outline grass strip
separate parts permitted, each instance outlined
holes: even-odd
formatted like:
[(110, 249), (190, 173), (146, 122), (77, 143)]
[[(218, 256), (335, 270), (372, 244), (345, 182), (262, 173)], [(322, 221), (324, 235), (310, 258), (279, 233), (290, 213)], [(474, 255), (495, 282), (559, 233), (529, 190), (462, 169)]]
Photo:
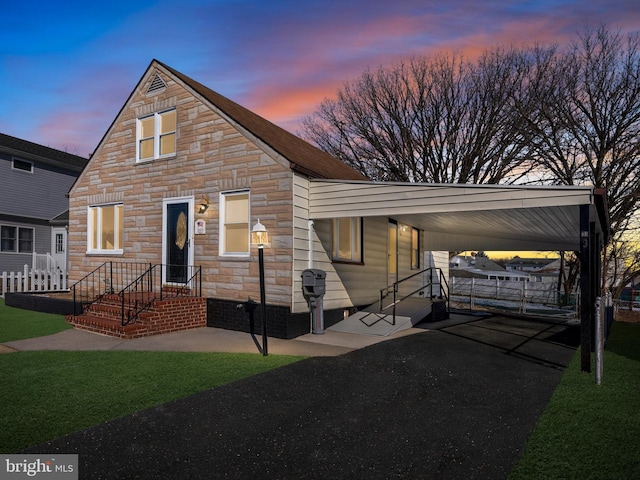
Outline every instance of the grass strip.
[(509, 476), (509, 480), (630, 479), (640, 479), (640, 330), (640, 324), (632, 324), (615, 322), (604, 352), (602, 384), (596, 386), (594, 373), (589, 374), (580, 372), (580, 350), (576, 352), (530, 438), (522, 458)]
[(6, 306), (4, 299), (0, 299), (0, 343), (32, 338), (54, 334), (67, 329), (73, 327), (65, 321), (64, 316), (33, 311)]
[(168, 352), (106, 351), (37, 351), (33, 352), (19, 352), (0, 355), (0, 404), (3, 410), (0, 420), (0, 453), (11, 453), (42, 442), (122, 416), (301, 360), (302, 357), (271, 355), (266, 357), (256, 354)]

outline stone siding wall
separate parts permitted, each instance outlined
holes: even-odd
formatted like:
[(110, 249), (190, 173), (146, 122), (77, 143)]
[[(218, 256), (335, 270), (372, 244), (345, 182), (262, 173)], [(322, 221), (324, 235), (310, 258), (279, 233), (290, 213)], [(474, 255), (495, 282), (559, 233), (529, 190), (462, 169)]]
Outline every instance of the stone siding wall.
[[(163, 200), (174, 198), (193, 198), (196, 203), (205, 194), (210, 200), (209, 209), (202, 215), (193, 212), (193, 220), (203, 219), (207, 222), (205, 235), (195, 235), (193, 239), (194, 264), (202, 266), (203, 296), (234, 300), (245, 300), (249, 297), (259, 298), (257, 250), (252, 249), (250, 257), (224, 257), (219, 255), (219, 214), (220, 194), (227, 191), (248, 190), (250, 194), (250, 225), (259, 219), (268, 229), (272, 239), (270, 248), (265, 249), (265, 278), (268, 303), (290, 307), (291, 303), (293, 177), (289, 163), (226, 118), (162, 70), (157, 70), (167, 85), (166, 89), (147, 95), (146, 91), (156, 71), (149, 71), (112, 125), (87, 167), (70, 192), (69, 259), (69, 279), (72, 284), (106, 261), (162, 263), (163, 215)], [(136, 121), (139, 116), (173, 107), (177, 110), (177, 151), (175, 156), (146, 162), (136, 162)], [(87, 214), (89, 205), (124, 203), (124, 246), (122, 255), (87, 255)]]

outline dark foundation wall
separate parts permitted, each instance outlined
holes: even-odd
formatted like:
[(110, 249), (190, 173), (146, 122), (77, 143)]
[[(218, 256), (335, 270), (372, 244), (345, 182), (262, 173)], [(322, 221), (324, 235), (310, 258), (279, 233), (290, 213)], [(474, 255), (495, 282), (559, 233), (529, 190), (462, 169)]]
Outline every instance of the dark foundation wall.
[(68, 315), (74, 313), (73, 300), (51, 297), (42, 294), (32, 293), (5, 293), (5, 305), (18, 308), (46, 313)]
[[(310, 313), (291, 313), (290, 308), (281, 306), (266, 304), (267, 336), (285, 339), (292, 339), (311, 332)], [(207, 326), (246, 332), (250, 332), (250, 320), (251, 316), (245, 302), (207, 298)], [(343, 319), (343, 309), (324, 311), (324, 327), (328, 327)], [(253, 304), (254, 333), (262, 334), (262, 312), (259, 304)]]

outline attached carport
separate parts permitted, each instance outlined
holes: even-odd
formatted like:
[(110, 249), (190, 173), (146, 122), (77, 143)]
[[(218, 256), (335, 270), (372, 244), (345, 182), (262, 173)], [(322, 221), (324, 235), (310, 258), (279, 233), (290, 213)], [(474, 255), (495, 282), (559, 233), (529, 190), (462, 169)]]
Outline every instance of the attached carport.
[(589, 186), (525, 186), (446, 184), (321, 180), (310, 181), (309, 200), (309, 217), (314, 220), (347, 217), (388, 217), (425, 231), (424, 250), (462, 251), (466, 250), (557, 251), (578, 251), (581, 264), (581, 337), (582, 371), (589, 371), (595, 321), (595, 298), (600, 295), (601, 252), (609, 237), (609, 223), (604, 190)]

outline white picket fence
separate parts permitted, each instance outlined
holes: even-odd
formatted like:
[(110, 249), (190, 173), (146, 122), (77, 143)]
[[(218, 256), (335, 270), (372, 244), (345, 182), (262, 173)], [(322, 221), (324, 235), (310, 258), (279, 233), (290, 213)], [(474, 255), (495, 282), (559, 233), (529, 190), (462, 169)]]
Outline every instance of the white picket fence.
[(24, 292), (40, 292), (63, 291), (68, 290), (67, 276), (66, 272), (59, 268), (55, 268), (51, 270), (44, 270), (31, 268), (26, 264), (22, 272), (2, 272), (0, 279), (0, 297), (4, 297), (5, 293)]
[(63, 270), (66, 268), (62, 265), (59, 265), (55, 258), (49, 253), (39, 254), (34, 252), (32, 258), (32, 263), (31, 267), (33, 270), (44, 271), (48, 271), (52, 272), (58, 269)]

